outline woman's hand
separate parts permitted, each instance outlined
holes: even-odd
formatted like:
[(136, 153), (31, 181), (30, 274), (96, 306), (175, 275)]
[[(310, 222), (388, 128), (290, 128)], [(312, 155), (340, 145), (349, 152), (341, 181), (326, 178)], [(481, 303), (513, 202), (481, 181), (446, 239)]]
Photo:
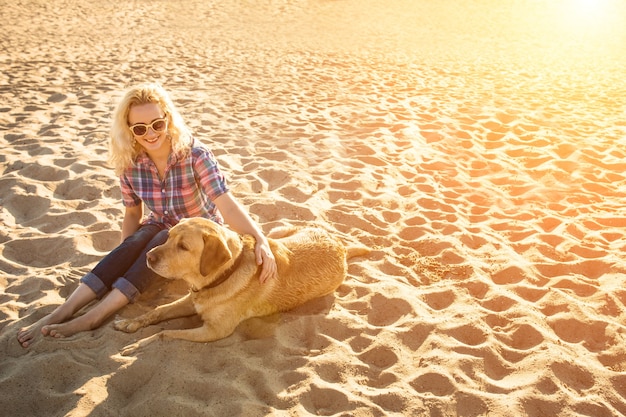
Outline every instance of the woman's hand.
[(276, 278), (277, 274), (277, 267), (276, 263), (275, 258), (267, 242), (257, 242), (255, 247), (256, 261), (258, 266), (262, 265), (262, 270), (259, 279), (261, 283), (265, 283), (268, 279), (272, 278)]
[(277, 268), (275, 258), (271, 250), (268, 242), (261, 230), (242, 207), (236, 199), (232, 196), (230, 191), (221, 195), (214, 200), (215, 205), (216, 205), (223, 217), (225, 222), (235, 231), (240, 234), (247, 234), (251, 235), (256, 239), (255, 252), (257, 265), (263, 265), (262, 270), (259, 278), (261, 283), (277, 276)]

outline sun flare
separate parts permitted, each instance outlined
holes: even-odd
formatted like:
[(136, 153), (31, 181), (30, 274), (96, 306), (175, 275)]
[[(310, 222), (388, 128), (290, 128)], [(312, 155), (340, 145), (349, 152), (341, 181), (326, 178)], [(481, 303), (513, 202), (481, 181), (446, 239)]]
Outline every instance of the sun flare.
[(570, 0), (563, 3), (564, 9), (564, 15), (569, 22), (569, 24), (578, 25), (602, 25), (611, 19), (611, 11), (615, 2), (614, 0)]

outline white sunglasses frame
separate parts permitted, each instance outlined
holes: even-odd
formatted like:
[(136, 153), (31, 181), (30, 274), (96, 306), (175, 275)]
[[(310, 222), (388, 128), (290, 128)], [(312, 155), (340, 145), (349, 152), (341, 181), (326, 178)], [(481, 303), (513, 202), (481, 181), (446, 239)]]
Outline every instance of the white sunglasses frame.
[[(150, 128), (153, 132), (157, 133), (161, 133), (167, 130), (168, 126), (168, 120), (166, 116), (164, 117), (153, 120), (150, 124), (138, 123), (129, 126), (129, 128), (131, 132), (135, 137), (139, 137), (140, 138), (148, 134)], [(133, 129), (137, 126), (142, 126), (146, 128), (146, 129), (145, 133), (141, 135), (137, 135)], [(158, 130), (154, 129), (154, 124), (161, 121), (165, 122), (165, 126), (163, 130)]]

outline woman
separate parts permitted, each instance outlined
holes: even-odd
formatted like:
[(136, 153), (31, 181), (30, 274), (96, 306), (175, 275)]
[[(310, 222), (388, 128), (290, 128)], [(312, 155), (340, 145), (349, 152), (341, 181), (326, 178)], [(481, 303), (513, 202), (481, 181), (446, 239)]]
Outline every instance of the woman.
[[(134, 301), (157, 275), (146, 267), (146, 252), (166, 241), (168, 230), (183, 218), (199, 216), (226, 223), (237, 233), (253, 235), (256, 240), (255, 251), (258, 265), (262, 265), (261, 283), (276, 275), (276, 263), (266, 238), (259, 228), (228, 190), (225, 180), (211, 151), (193, 138), (166, 91), (158, 84), (143, 84), (130, 89), (119, 104), (114, 116), (110, 145), (110, 160), (119, 176), (125, 213), (122, 225), (122, 243), (98, 263), (96, 267), (81, 279), (79, 285), (66, 301), (50, 314), (18, 332), (17, 339), (23, 347), (29, 347), (40, 333), (45, 336), (64, 337), (99, 327), (106, 319), (130, 302)], [(83, 315), (72, 318), (75, 313), (95, 299), (101, 299), (95, 306)], [(144, 220), (144, 204), (151, 211)]]

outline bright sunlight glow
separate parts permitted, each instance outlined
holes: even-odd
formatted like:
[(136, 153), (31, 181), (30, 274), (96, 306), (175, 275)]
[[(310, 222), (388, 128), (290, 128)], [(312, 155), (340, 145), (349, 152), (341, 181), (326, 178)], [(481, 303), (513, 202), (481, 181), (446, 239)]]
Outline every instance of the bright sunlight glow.
[(569, 24), (578, 25), (601, 25), (611, 18), (611, 7), (615, 0), (567, 0), (562, 3), (564, 8), (564, 15), (567, 19)]

